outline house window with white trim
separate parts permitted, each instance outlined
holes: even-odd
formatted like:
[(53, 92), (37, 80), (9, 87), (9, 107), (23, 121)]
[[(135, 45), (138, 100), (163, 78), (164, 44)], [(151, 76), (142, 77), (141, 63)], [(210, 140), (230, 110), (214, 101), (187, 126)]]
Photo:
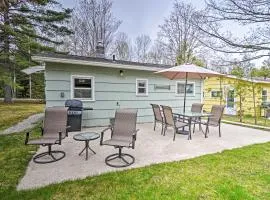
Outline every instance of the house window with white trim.
[(146, 79), (136, 79), (136, 95), (139, 96), (147, 96), (148, 94), (148, 80)]
[[(179, 95), (184, 95), (185, 87), (185, 82), (176, 82), (176, 94)], [(186, 88), (186, 94), (189, 95), (195, 95), (195, 84), (194, 82), (192, 83), (187, 83)]]
[(267, 91), (268, 90), (264, 89), (262, 91), (262, 102), (267, 102)]
[(211, 96), (212, 98), (221, 97), (222, 95), (222, 91), (212, 90), (211, 92)]
[(76, 99), (89, 100), (94, 100), (94, 77), (90, 76), (81, 76), (73, 75), (72, 78), (72, 83), (71, 92), (72, 96), (71, 97)]

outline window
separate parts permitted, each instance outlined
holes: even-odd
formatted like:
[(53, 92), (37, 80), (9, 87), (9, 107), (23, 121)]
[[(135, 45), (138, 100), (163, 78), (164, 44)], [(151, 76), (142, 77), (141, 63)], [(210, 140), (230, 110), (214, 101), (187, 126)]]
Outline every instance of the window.
[(81, 76), (73, 75), (71, 79), (71, 98), (80, 99), (90, 100), (94, 100), (94, 77), (90, 76)]
[(267, 102), (267, 91), (268, 90), (264, 89), (262, 91), (262, 102)]
[[(176, 94), (179, 95), (184, 95), (185, 83), (183, 82), (176, 82)], [(187, 83), (186, 88), (186, 94), (189, 95), (195, 95), (195, 83)]]
[(211, 97), (215, 98), (216, 97), (221, 97), (222, 95), (222, 91), (211, 91)]
[(147, 96), (148, 94), (148, 80), (146, 79), (136, 79), (136, 95), (139, 96)]

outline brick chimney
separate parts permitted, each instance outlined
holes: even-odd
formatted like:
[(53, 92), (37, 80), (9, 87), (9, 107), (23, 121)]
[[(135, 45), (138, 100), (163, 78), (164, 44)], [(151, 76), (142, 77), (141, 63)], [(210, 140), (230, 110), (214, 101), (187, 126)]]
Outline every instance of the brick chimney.
[(105, 53), (104, 46), (102, 42), (103, 41), (98, 41), (98, 43), (96, 47), (96, 51), (95, 56), (99, 58), (105, 58)]

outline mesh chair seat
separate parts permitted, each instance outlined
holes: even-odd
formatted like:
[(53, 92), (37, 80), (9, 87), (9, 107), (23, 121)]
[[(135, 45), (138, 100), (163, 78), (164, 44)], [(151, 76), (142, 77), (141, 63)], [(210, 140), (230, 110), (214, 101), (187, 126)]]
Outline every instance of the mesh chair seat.
[(132, 144), (133, 143), (128, 141), (115, 139), (111, 139), (109, 140), (103, 141), (103, 145), (115, 146), (126, 147), (131, 147)]
[(188, 125), (188, 124), (183, 122), (177, 121), (175, 123), (175, 127), (177, 128), (181, 128)]
[(53, 144), (57, 144), (59, 142), (59, 138), (55, 139), (57, 138), (43, 138), (39, 139), (34, 139), (30, 140), (27, 144), (36, 145), (44, 145)]

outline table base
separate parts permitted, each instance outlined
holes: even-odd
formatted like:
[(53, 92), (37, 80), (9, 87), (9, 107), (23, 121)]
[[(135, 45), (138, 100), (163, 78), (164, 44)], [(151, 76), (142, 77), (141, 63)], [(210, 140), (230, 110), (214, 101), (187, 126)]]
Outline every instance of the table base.
[(83, 150), (79, 153), (79, 157), (85, 150), (86, 152), (86, 160), (88, 160), (88, 148), (90, 150), (95, 154), (97, 153), (92, 149), (91, 149), (89, 145), (89, 141), (85, 141), (85, 146)]

